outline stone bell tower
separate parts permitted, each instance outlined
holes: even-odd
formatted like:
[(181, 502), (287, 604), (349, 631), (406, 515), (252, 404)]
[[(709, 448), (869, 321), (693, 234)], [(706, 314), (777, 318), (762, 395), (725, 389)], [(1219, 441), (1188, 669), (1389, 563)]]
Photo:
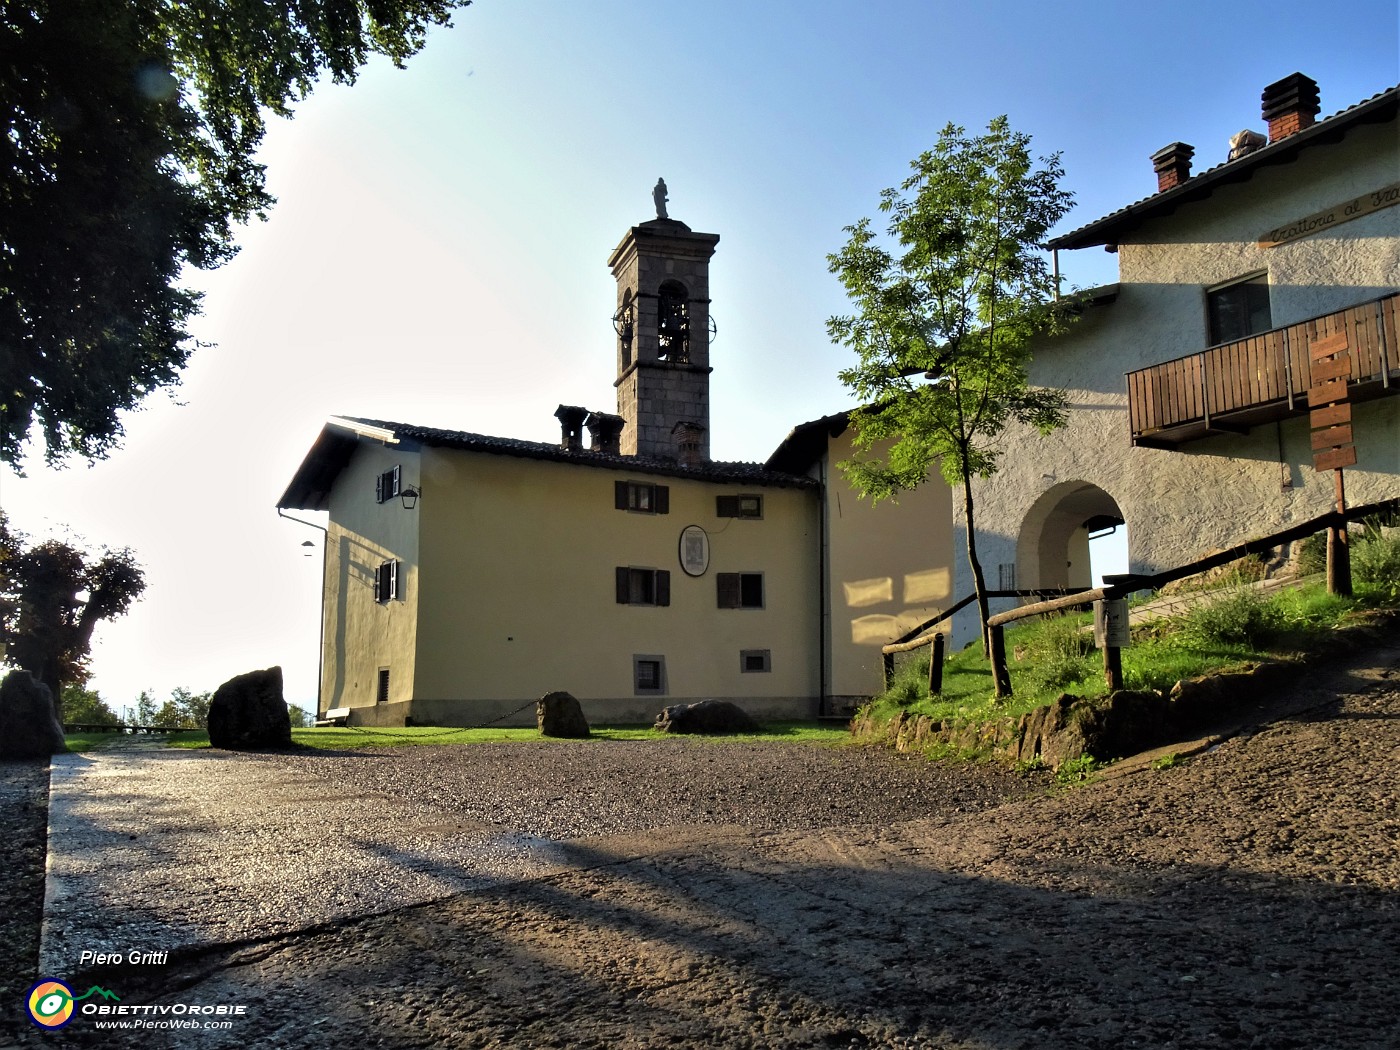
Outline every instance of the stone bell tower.
[(710, 334), (708, 266), (720, 236), (693, 232), (683, 223), (666, 216), (664, 182), (659, 181), (655, 193), (658, 217), (631, 228), (607, 260), (617, 282), (617, 311), (613, 318), (617, 337), (617, 411), (624, 421), (620, 453), (694, 464), (709, 459), (709, 346)]

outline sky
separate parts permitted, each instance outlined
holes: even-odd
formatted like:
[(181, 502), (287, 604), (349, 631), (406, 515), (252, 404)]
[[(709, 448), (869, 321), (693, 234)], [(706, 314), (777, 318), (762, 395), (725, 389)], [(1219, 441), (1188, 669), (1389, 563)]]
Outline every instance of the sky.
[[(712, 456), (762, 462), (796, 424), (851, 406), (836, 376), (851, 354), (828, 340), (824, 321), (847, 307), (825, 258), (843, 244), (842, 228), (877, 212), (879, 190), (898, 183), (949, 122), (977, 130), (1004, 113), (1040, 154), (1059, 152), (1077, 205), (1056, 232), (1066, 232), (1156, 192), (1150, 154), (1176, 140), (1195, 145), (1197, 172), (1223, 161), (1235, 131), (1264, 128), (1258, 98), (1264, 86), (1298, 70), (1319, 82), (1324, 117), (1400, 82), (1400, 29), (1392, 0), (1332, 5), (1286, 0), (1150, 4), (819, 0), (649, 0), (476, 0), (401, 70), (376, 59), (350, 88), (322, 83), (289, 120), (274, 119), (260, 156), (278, 205), (240, 233), (241, 254), (219, 270), (186, 275), (206, 298), (193, 332), (202, 343), (178, 388), (125, 418), (126, 440), (106, 460), (50, 469), (33, 453), (22, 477), (0, 467), (0, 503), (21, 531), (134, 550), (146, 570), (147, 592), (127, 616), (98, 627), (90, 683), (117, 710), (148, 688), (161, 698), (177, 686), (201, 693), (246, 670), (281, 664), (289, 701), (314, 709), (319, 647), (320, 531), (277, 517), (275, 504), (328, 415), (354, 415), (533, 440), (557, 441), (559, 403), (614, 410), (613, 281), (605, 260), (629, 227), (654, 217), (650, 188), (665, 177), (671, 217), (721, 237), (712, 265)], [(1116, 280), (1116, 256), (1089, 248), (1059, 256), (1068, 286), (1089, 287)]]

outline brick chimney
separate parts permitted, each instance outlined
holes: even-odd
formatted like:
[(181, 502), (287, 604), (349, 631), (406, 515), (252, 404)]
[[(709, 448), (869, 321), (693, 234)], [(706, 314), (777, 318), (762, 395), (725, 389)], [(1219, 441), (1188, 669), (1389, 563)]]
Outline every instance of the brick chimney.
[(1317, 82), (1304, 75), (1296, 72), (1265, 88), (1261, 95), (1263, 118), (1267, 121), (1269, 142), (1275, 142), (1312, 126), (1320, 109), (1320, 99)]
[(589, 414), (588, 410), (579, 406), (559, 405), (554, 415), (560, 421), (562, 430), (561, 441), (561, 448), (570, 451), (579, 451), (583, 449), (582, 432), (584, 420)]
[(704, 450), (704, 437), (706, 428), (697, 422), (682, 421), (675, 424), (672, 429), (672, 435), (677, 444), (678, 458), (681, 465), (690, 467), (703, 465), (706, 461)]
[(625, 421), (621, 415), (596, 412), (590, 412), (585, 422), (590, 434), (590, 447), (592, 451), (614, 455), (620, 455), (620, 440)]
[(1194, 155), (1194, 149), (1191, 145), (1180, 142), (1174, 142), (1154, 153), (1151, 157), (1158, 180), (1158, 192), (1163, 192), (1182, 184), (1190, 178), (1191, 161)]

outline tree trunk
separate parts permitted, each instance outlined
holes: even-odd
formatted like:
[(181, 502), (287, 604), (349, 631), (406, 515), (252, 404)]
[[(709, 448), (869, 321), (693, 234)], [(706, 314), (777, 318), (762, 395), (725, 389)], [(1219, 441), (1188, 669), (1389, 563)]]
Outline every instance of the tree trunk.
[[(976, 549), (976, 532), (973, 500), (970, 475), (965, 469), (962, 474), (968, 562), (973, 574), (974, 587), (979, 615), (984, 654), (991, 658), (991, 647), (987, 623), (990, 613), (983, 571)], [(1008, 697), (1012, 694), (1009, 682), (1004, 682), (1002, 676), (993, 674), (995, 694), (998, 698)]]

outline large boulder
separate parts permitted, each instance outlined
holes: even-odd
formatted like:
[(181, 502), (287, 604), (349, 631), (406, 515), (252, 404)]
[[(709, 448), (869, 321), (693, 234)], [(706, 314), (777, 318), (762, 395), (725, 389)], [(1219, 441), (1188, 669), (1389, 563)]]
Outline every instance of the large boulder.
[(579, 701), (568, 692), (554, 691), (543, 696), (536, 704), (537, 723), (540, 734), (549, 737), (582, 739), (590, 737), (590, 728), (582, 711)]
[(711, 699), (707, 699), (692, 704), (674, 705), (663, 710), (656, 719), (654, 728), (660, 731), (686, 734), (755, 732), (760, 728), (757, 722), (743, 710), (731, 702)]
[(282, 670), (280, 666), (240, 675), (222, 684), (215, 693), (209, 708), (208, 725), (210, 743), (213, 747), (232, 750), (287, 749), (291, 743), (289, 712), (283, 696)]
[(45, 757), (66, 751), (63, 730), (56, 711), (53, 697), (48, 687), (35, 679), (27, 670), (13, 670), (0, 683), (0, 759), (24, 759)]

